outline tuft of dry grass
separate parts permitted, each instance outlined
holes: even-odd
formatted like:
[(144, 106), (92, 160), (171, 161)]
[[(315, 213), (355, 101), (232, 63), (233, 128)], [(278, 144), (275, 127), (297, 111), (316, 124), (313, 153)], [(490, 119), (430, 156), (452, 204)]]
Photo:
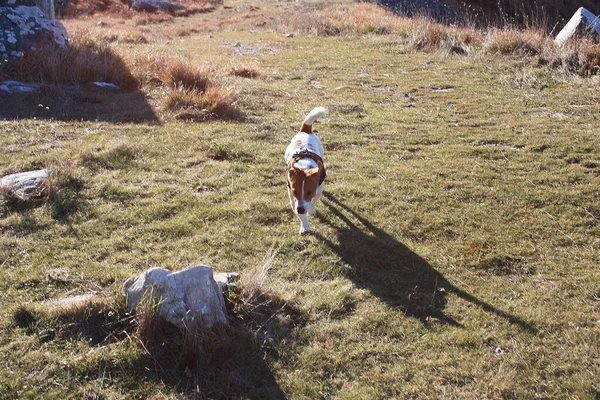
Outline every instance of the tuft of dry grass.
[(516, 54), (531, 55), (535, 55), (540, 54), (543, 50), (547, 41), (549, 40), (545, 33), (540, 30), (519, 30), (508, 28), (490, 30), (486, 36), (484, 44), (484, 50), (489, 53), (493, 54), (508, 55)]
[(219, 86), (210, 86), (203, 92), (192, 89), (175, 89), (166, 96), (163, 101), (163, 106), (166, 111), (177, 112), (177, 118), (183, 120), (191, 120), (200, 121), (215, 118), (236, 119), (240, 117), (237, 105), (235, 94), (232, 90)]
[(156, 24), (160, 24), (168, 22), (172, 22), (174, 18), (172, 15), (160, 13), (158, 14), (145, 14), (141, 16), (135, 16), (133, 19), (134, 25), (139, 26), (151, 25)]
[(586, 40), (571, 40), (559, 46), (552, 42), (548, 44), (539, 58), (539, 63), (544, 65), (548, 64), (553, 69), (557, 70), (563, 75), (568, 77), (579, 76), (588, 76), (600, 74), (600, 45), (591, 42)]
[(251, 79), (261, 77), (262, 74), (260, 72), (253, 68), (245, 67), (241, 66), (239, 67), (232, 67), (229, 72), (230, 76), (241, 77)]
[(583, 67), (583, 74), (588, 75), (596, 75), (600, 73), (600, 45), (591, 44), (584, 47), (583, 54), (583, 60), (584, 58)]
[(190, 90), (194, 90), (202, 92), (207, 89), (216, 74), (213, 70), (199, 68), (179, 58), (161, 53), (144, 53), (144, 54), (133, 56), (127, 60), (127, 64), (133, 75), (139, 80), (142, 85), (161, 86), (168, 88)]
[(215, 75), (214, 71), (200, 69), (178, 60), (166, 66), (160, 73), (160, 79), (165, 87), (177, 88), (179, 90), (188, 90), (202, 93), (206, 91), (211, 83), (211, 77)]
[(425, 18), (415, 18), (411, 20), (411, 24), (402, 31), (401, 35), (407, 37), (412, 47), (417, 50), (434, 51), (446, 51), (454, 53), (465, 54), (470, 53), (473, 46), (478, 46), (482, 41), (482, 33), (470, 27), (450, 27), (437, 23)]
[(123, 32), (115, 32), (103, 35), (98, 39), (101, 41), (107, 43), (115, 43), (117, 44), (121, 43), (134, 44), (147, 44), (150, 42), (145, 35), (140, 32), (132, 31), (125, 31)]

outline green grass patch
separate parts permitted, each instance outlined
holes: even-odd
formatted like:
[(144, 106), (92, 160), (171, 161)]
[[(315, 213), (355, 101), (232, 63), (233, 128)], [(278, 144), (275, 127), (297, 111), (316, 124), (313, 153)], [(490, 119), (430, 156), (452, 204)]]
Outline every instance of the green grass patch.
[[(9, 209), (0, 216), (0, 345), (4, 373), (0, 375), (0, 397), (29, 398), (449, 398), (595, 398), (598, 392), (597, 329), (600, 235), (600, 149), (597, 144), (598, 94), (595, 77), (572, 79), (556, 70), (577, 71), (580, 52), (553, 54), (526, 51), (518, 55), (481, 51), (476, 38), (465, 39), (474, 51), (460, 56), (446, 51), (419, 51), (400, 25), (386, 31), (350, 26), (332, 35), (290, 24), (291, 38), (269, 25), (282, 11), (302, 16), (307, 4), (260, 5), (257, 11), (242, 3), (179, 20), (188, 26), (224, 26), (221, 30), (174, 36), (172, 23), (144, 25), (151, 50), (168, 56), (147, 58), (154, 72), (145, 78), (138, 68), (134, 74), (141, 81), (147, 106), (165, 113), (162, 100), (173, 90), (160, 84), (158, 60), (183, 59), (190, 65), (213, 65), (220, 83), (235, 91), (235, 107), (244, 118), (205, 118), (204, 105), (168, 111), (200, 113), (196, 118), (127, 119), (136, 102), (119, 100), (118, 118), (57, 119), (42, 113), (30, 118), (7, 118), (0, 122), (0, 170), (5, 174), (41, 167), (64, 172), (56, 177), (57, 198), (26, 209)], [(242, 274), (239, 286), (228, 295), (231, 327), (218, 335), (190, 336), (159, 321), (128, 313), (117, 297), (124, 279), (155, 265), (176, 270), (199, 263)], [(283, 152), (308, 111), (321, 104), (331, 111), (313, 127), (323, 142), (328, 174), (323, 198), (309, 234), (301, 237), (287, 198)], [(91, 291), (101, 292), (103, 300), (68, 312), (50, 309), (47, 302)], [(252, 65), (260, 74), (260, 80), (229, 72), (238, 65)], [(326, 23), (339, 24), (339, 15), (329, 8)], [(137, 44), (115, 44), (115, 51), (132, 51)], [(360, 22), (356, 13), (347, 23)]]

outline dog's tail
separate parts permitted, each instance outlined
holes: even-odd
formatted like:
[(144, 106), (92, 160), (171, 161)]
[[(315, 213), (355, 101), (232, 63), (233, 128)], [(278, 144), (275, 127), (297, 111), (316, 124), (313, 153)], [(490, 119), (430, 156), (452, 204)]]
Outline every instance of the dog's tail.
[(306, 117), (303, 122), (300, 132), (312, 133), (312, 126), (317, 119), (327, 114), (328, 110), (324, 107), (317, 107), (312, 110)]

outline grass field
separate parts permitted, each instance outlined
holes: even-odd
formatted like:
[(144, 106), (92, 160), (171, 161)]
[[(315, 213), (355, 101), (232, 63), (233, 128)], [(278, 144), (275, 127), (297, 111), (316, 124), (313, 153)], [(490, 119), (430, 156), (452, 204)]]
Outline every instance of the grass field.
[[(226, 398), (360, 399), (413, 398), (598, 399), (600, 395), (600, 189), (600, 93), (597, 77), (572, 77), (539, 62), (536, 55), (475, 52), (465, 55), (418, 51), (407, 35), (361, 28), (320, 36), (310, 20), (303, 29), (299, 11), (321, 7), (319, 1), (302, 3), (240, 0), (217, 5), (213, 11), (146, 24), (112, 17), (63, 21), (68, 29), (90, 28), (91, 36), (108, 41), (115, 55), (166, 54), (210, 71), (212, 79), (234, 96), (235, 113), (219, 118), (198, 118), (164, 106), (170, 88), (148, 84), (120, 94), (90, 93), (69, 103), (50, 90), (12, 103), (26, 108), (6, 107), (0, 126), (0, 175), (45, 167), (54, 170), (59, 194), (45, 205), (21, 208), (5, 203), (0, 209), (0, 398), (171, 399)], [(140, 328), (143, 317), (128, 315), (118, 294), (125, 279), (155, 265), (175, 270), (207, 263), (217, 271), (241, 273), (240, 293), (232, 297), (232, 328), (219, 341), (208, 335), (200, 345), (187, 343), (183, 333), (158, 323), (150, 333)], [(324, 197), (310, 235), (298, 236), (298, 221), (289, 208), (284, 180), (283, 151), (305, 116), (315, 106), (327, 106), (330, 112), (315, 128), (325, 146), (328, 174)], [(47, 302), (92, 291), (101, 297), (78, 309), (50, 307)]]

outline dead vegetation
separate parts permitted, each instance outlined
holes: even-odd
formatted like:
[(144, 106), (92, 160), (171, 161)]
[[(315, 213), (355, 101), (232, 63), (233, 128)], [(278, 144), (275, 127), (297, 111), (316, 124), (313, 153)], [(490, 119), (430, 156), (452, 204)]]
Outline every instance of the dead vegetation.
[[(127, 19), (138, 18), (140, 14), (146, 14), (142, 12), (137, 12), (131, 9), (131, 0), (94, 0), (90, 1), (84, 0), (69, 0), (59, 7), (57, 12), (60, 17), (65, 19), (74, 18), (97, 17), (116, 16)], [(185, 9), (173, 11), (172, 13), (160, 12), (154, 15), (162, 15), (164, 19), (169, 15), (174, 17), (181, 16), (188, 16), (197, 13), (211, 12), (222, 0), (182, 0), (178, 1), (185, 6)]]
[(324, 36), (355, 35), (359, 34), (396, 35), (407, 39), (413, 50), (463, 55), (483, 53), (502, 56), (519, 56), (539, 57), (542, 64), (549, 65), (570, 76), (576, 75), (585, 76), (598, 74), (599, 70), (597, 53), (600, 53), (600, 45), (594, 43), (588, 38), (575, 39), (562, 46), (557, 45), (541, 27), (517, 28), (509, 24), (499, 27), (447, 26), (422, 17), (402, 18), (380, 7), (370, 3), (360, 3), (341, 6), (337, 5), (325, 6), (321, 9), (310, 11), (306, 14), (292, 15), (284, 18), (285, 25), (299, 32)]

